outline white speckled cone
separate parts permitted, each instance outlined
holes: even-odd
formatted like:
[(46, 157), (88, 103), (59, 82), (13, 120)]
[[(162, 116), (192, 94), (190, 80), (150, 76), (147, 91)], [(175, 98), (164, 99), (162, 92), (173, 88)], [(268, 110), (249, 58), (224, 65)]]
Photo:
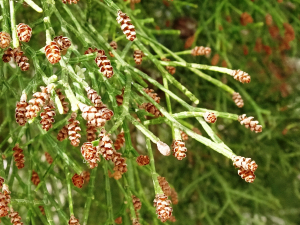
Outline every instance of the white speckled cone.
[(157, 147), (161, 154), (165, 156), (169, 156), (171, 151), (170, 152), (170, 147), (165, 143), (161, 141), (158, 141), (157, 143)]

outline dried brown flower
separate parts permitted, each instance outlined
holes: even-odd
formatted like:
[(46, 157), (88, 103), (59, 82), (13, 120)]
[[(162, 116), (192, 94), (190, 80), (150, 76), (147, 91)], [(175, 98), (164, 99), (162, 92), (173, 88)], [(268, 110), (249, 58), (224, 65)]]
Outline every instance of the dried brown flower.
[(76, 172), (72, 178), (72, 182), (74, 185), (75, 186), (79, 188), (83, 188), (82, 187), (84, 183), (84, 177), (80, 175), (79, 176)]
[(208, 56), (211, 52), (211, 48), (202, 46), (196, 46), (195, 48), (191, 50), (191, 54), (194, 56), (204, 55)]
[(135, 50), (134, 53), (133, 57), (136, 64), (139, 65), (142, 63), (142, 58), (144, 54), (143, 53), (141, 50)]
[(162, 190), (166, 196), (170, 196), (171, 194), (171, 189), (168, 182), (166, 181), (165, 177), (158, 176), (157, 178), (160, 186)]
[(123, 32), (128, 40), (133, 41), (136, 37), (135, 27), (132, 24), (130, 18), (126, 14), (121, 11), (118, 11), (118, 17), (116, 18), (117, 22), (121, 25), (121, 28)]
[(240, 70), (232, 70), (231, 74), (229, 74), (235, 78), (233, 79), (235, 79), (241, 82), (242, 83), (250, 83), (251, 79), (249, 75), (247, 75), (249, 74)]
[(105, 77), (110, 78), (112, 77), (114, 73), (113, 72), (113, 68), (110, 61), (105, 54), (105, 51), (103, 50), (97, 50), (97, 58), (96, 56), (95, 61), (97, 65), (100, 69), (100, 71)]
[(215, 113), (207, 111), (203, 116), (206, 122), (211, 123), (215, 123), (217, 119), (217, 117)]
[(242, 108), (244, 106), (244, 102), (240, 94), (236, 92), (235, 91), (232, 95), (232, 98), (236, 105), (240, 108)]
[(45, 53), (48, 60), (51, 64), (54, 64), (59, 62), (61, 58), (60, 49), (56, 43), (57, 42), (52, 41), (51, 43), (50, 41), (50, 44), (45, 46)]
[[(68, 225), (80, 225), (79, 222), (80, 221), (76, 218), (75, 217), (74, 215), (71, 215), (69, 222), (68, 220)], [(76, 1), (75, 5), (77, 3)], [(70, 1), (71, 1), (71, 0), (67, 0)], [(71, 4), (70, 2), (69, 4)], [(76, 0), (73, 0), (74, 1)]]
[(284, 35), (284, 42), (289, 42), (294, 40), (295, 38), (295, 33), (294, 29), (290, 24), (286, 23), (283, 24), (285, 30)]
[(251, 131), (255, 131), (256, 133), (261, 132), (262, 132), (262, 126), (257, 124), (260, 122), (256, 121), (251, 121), (255, 118), (253, 117), (247, 117), (246, 114), (244, 114), (239, 116), (238, 121), (247, 128), (250, 128)]
[(150, 160), (148, 156), (146, 155), (141, 155), (137, 157), (136, 162), (137, 162), (139, 166), (144, 166), (149, 164), (150, 162)]
[(29, 42), (32, 34), (32, 30), (28, 25), (23, 23), (19, 23), (17, 27), (17, 34), (19, 38), (20, 41), (25, 42)]
[(92, 169), (98, 166), (97, 162), (100, 162), (99, 152), (97, 151), (97, 147), (94, 147), (91, 142), (86, 142), (82, 145), (81, 149), (81, 153), (85, 160), (90, 164), (90, 168)]
[(54, 163), (53, 162), (53, 158), (51, 156), (48, 152), (45, 152), (46, 161), (50, 164)]
[(8, 216), (10, 219), (11, 217), (11, 223), (14, 225), (23, 225), (23, 222), (21, 222), (21, 216), (20, 218), (19, 213), (12, 210), (11, 210)]
[(10, 34), (6, 32), (0, 32), (0, 48), (4, 49), (10, 45), (11, 39)]
[(274, 39), (279, 37), (280, 32), (278, 26), (274, 25), (269, 26), (269, 30), (268, 28), (270, 34), (273, 39), (274, 37)]
[(88, 50), (85, 51), (84, 54), (90, 54), (98, 51), (98, 49), (96, 48), (92, 49), (94, 48), (89, 47)]
[(40, 124), (42, 124), (42, 128), (47, 131), (54, 125), (51, 125), (55, 122), (54, 117), (56, 115), (54, 109), (55, 109), (54, 104), (52, 101), (48, 101), (50, 102), (45, 106), (44, 107), (44, 112), (41, 112), (40, 117), (41, 115), (41, 119)]
[(32, 175), (31, 179), (32, 183), (36, 186), (40, 183), (40, 180), (38, 175), (37, 172), (36, 173), (33, 169), (32, 171)]
[(253, 23), (253, 19), (250, 14), (249, 14), (246, 12), (245, 12), (241, 14), (240, 21), (243, 26), (245, 26), (249, 23)]
[(173, 204), (178, 204), (178, 195), (174, 188), (171, 188), (171, 199)]
[(118, 134), (115, 142), (114, 145), (115, 150), (120, 150), (123, 146), (125, 142), (124, 132), (123, 131)]
[(20, 102), (17, 102), (15, 111), (15, 115), (16, 121), (20, 126), (24, 126), (26, 124), (27, 120), (26, 115), (26, 110), (27, 112), (26, 108), (28, 105), (27, 101), (26, 103), (27, 95), (25, 94), (24, 93), (21, 97)]
[[(72, 4), (78, 4), (76, 3), (80, 0), (62, 0), (62, 1), (65, 5), (66, 3), (70, 4), (74, 3)], [(79, 224), (78, 223), (78, 225), (79, 225)]]
[(174, 140), (172, 144), (172, 148), (173, 154), (178, 160), (181, 160), (186, 157), (187, 148), (185, 147), (185, 143), (183, 141), (179, 140)]
[(56, 36), (58, 37), (55, 37), (53, 41), (56, 43), (60, 50), (60, 51), (67, 50), (71, 45), (71, 41), (66, 37), (60, 36)]
[(24, 166), (25, 159), (24, 158), (23, 150), (21, 148), (20, 149), (18, 144), (17, 143), (12, 150), (15, 152), (13, 154), (14, 160), (16, 163), (16, 165), (18, 169), (22, 169)]
[(173, 210), (171, 206), (170, 207), (171, 202), (165, 194), (157, 194), (155, 197), (154, 201), (154, 205), (156, 208), (156, 214), (157, 214), (159, 219), (163, 222), (164, 222), (171, 217), (172, 213)]

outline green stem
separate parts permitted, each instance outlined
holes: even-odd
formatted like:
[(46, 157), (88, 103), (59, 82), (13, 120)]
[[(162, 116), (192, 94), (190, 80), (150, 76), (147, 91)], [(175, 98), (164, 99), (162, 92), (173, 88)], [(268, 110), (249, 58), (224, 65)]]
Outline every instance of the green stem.
[(18, 48), (19, 46), (19, 42), (16, 29), (15, 13), (14, 6), (14, 0), (9, 0), (10, 11), (11, 27), (13, 43), (13, 48)]
[(44, 11), (42, 9), (31, 0), (23, 0), (36, 11), (39, 13), (42, 13)]
[(72, 180), (69, 169), (68, 170), (68, 166), (65, 166), (64, 169), (66, 177), (67, 186), (68, 192), (68, 196), (69, 206), (70, 216), (74, 215), (73, 206), (72, 194), (71, 185), (71, 178)]
[(107, 220), (109, 224), (115, 224), (113, 217), (113, 209), (111, 193), (109, 177), (108, 176), (108, 163), (105, 159), (105, 163), (104, 161), (103, 165), (105, 180), (105, 188), (107, 204), (107, 210), (108, 218)]

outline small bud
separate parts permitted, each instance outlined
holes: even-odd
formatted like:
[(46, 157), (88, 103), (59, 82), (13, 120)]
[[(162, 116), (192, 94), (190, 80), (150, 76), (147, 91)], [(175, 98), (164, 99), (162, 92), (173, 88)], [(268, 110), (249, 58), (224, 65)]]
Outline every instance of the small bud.
[(165, 143), (161, 141), (158, 141), (157, 143), (157, 147), (161, 154), (165, 156), (169, 156), (171, 151), (169, 146)]

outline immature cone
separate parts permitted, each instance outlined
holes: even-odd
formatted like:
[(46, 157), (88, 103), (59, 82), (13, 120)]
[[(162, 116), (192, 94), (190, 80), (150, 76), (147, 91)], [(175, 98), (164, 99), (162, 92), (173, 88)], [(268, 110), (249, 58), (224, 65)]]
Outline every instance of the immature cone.
[[(176, 68), (172, 66), (167, 66), (165, 67), (171, 75), (174, 75), (176, 71)], [(161, 60), (166, 61), (170, 61), (170, 59), (164, 58)]]
[(37, 92), (33, 94), (34, 99), (33, 97), (30, 101), (29, 99), (29, 104), (26, 108), (26, 117), (29, 119), (33, 119), (31, 118), (37, 117), (37, 113), (40, 111), (42, 106), (48, 101), (50, 97), (48, 93), (46, 92), (48, 91), (47, 88), (41, 87), (42, 91), (43, 92)]
[(20, 102), (17, 102), (15, 111), (15, 115), (16, 121), (20, 126), (24, 126), (26, 124), (27, 120), (26, 115), (26, 110), (27, 112), (26, 108), (28, 105), (28, 103), (26, 101), (27, 95), (25, 94), (24, 93), (21, 97)]
[(170, 218), (173, 210), (171, 206), (170, 207), (171, 202), (165, 194), (157, 194), (155, 197), (154, 201), (154, 205), (156, 208), (156, 213), (161, 221), (162, 222), (166, 222), (166, 220)]
[(10, 34), (5, 32), (0, 32), (0, 48), (4, 49), (10, 45), (11, 39)]
[(79, 188), (83, 188), (82, 187), (84, 183), (84, 177), (80, 175), (79, 176), (76, 172), (72, 178), (72, 182), (74, 185), (75, 186)]
[(70, 119), (67, 121), (69, 122), (68, 127), (68, 132), (69, 140), (70, 140), (72, 145), (76, 147), (79, 146), (80, 142), (81, 135), (77, 132), (81, 131), (81, 128), (79, 126), (80, 122), (77, 120), (75, 120), (77, 116), (78, 115), (74, 112), (73, 112)]
[(25, 42), (29, 42), (32, 34), (32, 30), (28, 25), (23, 23), (19, 23), (17, 27), (17, 34), (19, 38), (20, 41)]
[(88, 121), (86, 122), (92, 126), (98, 127), (102, 127), (105, 125), (106, 121), (102, 112), (97, 110), (95, 107), (84, 105), (86, 104), (80, 103), (78, 105), (80, 109), (82, 112), (82, 117), (86, 120)]
[(121, 28), (123, 32), (126, 36), (127, 39), (131, 41), (135, 40), (136, 36), (135, 28), (132, 24), (130, 19), (126, 14), (121, 11), (118, 11), (118, 16), (116, 20), (121, 26)]
[(16, 163), (16, 165), (18, 169), (22, 169), (24, 166), (25, 159), (24, 158), (23, 150), (21, 148), (20, 149), (18, 144), (17, 143), (12, 150), (15, 152), (13, 154), (14, 160)]
[(253, 183), (255, 179), (256, 176), (255, 175), (251, 170), (245, 170), (242, 168), (238, 170), (238, 174), (240, 175), (242, 179), (246, 179), (244, 180), (249, 183)]
[(211, 52), (211, 48), (202, 46), (196, 46), (195, 48), (191, 50), (191, 54), (194, 56), (204, 55), (208, 56)]
[[(74, 217), (76, 216), (72, 215), (71, 216), (69, 222), (68, 220), (68, 225), (80, 225), (79, 220)], [(70, 2), (69, 4), (71, 4)]]
[(7, 63), (10, 62), (11, 58), (14, 57), (14, 52), (12, 48), (8, 48), (4, 53), (2, 57), (3, 62)]
[(32, 182), (36, 187), (40, 182), (40, 180), (38, 175), (33, 169), (32, 174), (31, 180)]
[[(66, 3), (70, 4), (74, 3), (72, 4), (78, 4), (76, 3), (80, 0), (62, 0), (62, 1), (65, 5)], [(77, 224), (73, 224), (76, 225), (77, 225)], [(78, 224), (79, 225), (79, 222)]]
[(103, 103), (101, 99), (101, 95), (100, 97), (97, 92), (91, 88), (89, 87), (86, 88), (88, 98), (91, 100), (95, 107), (95, 108), (99, 108), (103, 107), (104, 104)]
[(170, 196), (171, 194), (171, 189), (168, 182), (166, 181), (165, 177), (158, 176), (157, 178), (160, 186), (162, 190), (166, 196)]
[(245, 26), (249, 23), (253, 23), (253, 19), (250, 14), (249, 14), (246, 12), (242, 13), (242, 14), (240, 18), (240, 21), (243, 26)]
[(255, 172), (255, 170), (256, 170), (258, 166), (255, 161), (252, 161), (251, 158), (247, 158), (240, 156), (232, 156), (233, 165), (237, 168), (241, 168), (245, 170), (252, 170), (250, 171)]
[(9, 205), (9, 200), (5, 194), (0, 192), (0, 217), (4, 217), (8, 215), (9, 210), (8, 203)]
[(99, 141), (100, 153), (106, 160), (108, 160), (112, 159), (113, 153), (114, 153), (114, 149), (112, 147), (113, 143), (110, 138), (108, 133), (107, 135), (105, 129), (102, 129), (99, 136), (102, 139)]
[(55, 37), (53, 41), (56, 43), (60, 50), (61, 51), (68, 49), (71, 45), (71, 41), (66, 37), (60, 36), (56, 36), (58, 37)]
[(123, 146), (125, 142), (124, 132), (123, 131), (118, 134), (115, 142), (114, 145), (115, 150), (120, 150)]
[(136, 64), (139, 65), (142, 63), (143, 52), (140, 50), (135, 50), (134, 53), (133, 57)]
[(250, 83), (251, 79), (249, 75), (247, 75), (249, 74), (240, 70), (232, 70), (231, 74), (229, 74), (235, 78), (233, 79), (235, 79), (241, 82), (242, 83)]
[(10, 219), (11, 217), (11, 223), (14, 225), (23, 225), (23, 222), (21, 222), (21, 216), (20, 218), (19, 213), (12, 210), (11, 211), (8, 216)]
[(149, 164), (150, 162), (150, 160), (148, 156), (146, 155), (141, 155), (137, 157), (136, 162), (137, 162), (139, 166), (144, 166)]
[(240, 108), (242, 108), (244, 106), (244, 102), (240, 94), (236, 92), (235, 91), (232, 95), (232, 98), (236, 105)]
[(40, 124), (42, 124), (42, 128), (47, 131), (54, 125), (51, 125), (55, 122), (54, 117), (56, 115), (54, 109), (55, 111), (54, 103), (51, 101), (49, 101), (48, 105), (44, 106), (44, 112), (41, 112), (40, 117), (41, 115), (41, 119)]
[(48, 60), (51, 64), (54, 64), (59, 62), (61, 58), (60, 49), (56, 43), (57, 42), (52, 41), (51, 43), (50, 41), (50, 44), (45, 46), (45, 53)]
[(160, 103), (160, 97), (157, 96), (157, 93), (152, 93), (155, 91), (152, 89), (147, 88), (143, 89), (144, 91), (145, 92), (155, 101), (155, 102)]
[[(115, 50), (117, 50), (117, 43), (115, 41), (111, 41), (113, 42), (110, 42), (110, 46)], [(114, 57), (113, 53), (111, 52), (109, 52), (110, 56), (113, 57)]]
[(69, 103), (65, 101), (65, 97), (66, 98), (62, 93), (60, 89), (58, 89), (57, 88), (56, 93), (58, 96), (60, 100), (63, 107), (63, 113), (66, 114), (69, 110), (68, 105)]
[(126, 159), (121, 156), (122, 154), (118, 152), (114, 151), (113, 155), (112, 156), (112, 161), (114, 164), (115, 165), (113, 169), (114, 171), (118, 171), (122, 174), (126, 172), (127, 172), (127, 168)]
[(26, 61), (30, 60), (25, 56), (23, 55), (23, 51), (18, 50), (20, 49), (15, 48), (14, 50), (13, 48), (13, 56), (15, 61), (22, 71), (26, 71), (30, 68), (30, 64)]
[(48, 152), (45, 152), (46, 161), (50, 164), (54, 163), (53, 162), (53, 158), (51, 156)]
[(139, 198), (133, 195), (132, 196), (132, 200), (135, 211), (140, 210), (142, 206), (142, 204)]
[(214, 114), (216, 113), (210, 112), (207, 111), (203, 116), (206, 122), (211, 123), (215, 123), (217, 119), (217, 116)]
[(143, 109), (144, 109), (148, 112), (152, 114), (156, 117), (163, 116), (162, 114), (152, 103), (148, 102), (149, 103), (144, 103), (139, 107)]
[(97, 162), (100, 162), (100, 159), (99, 154), (97, 150), (97, 147), (94, 147), (91, 142), (86, 142), (82, 145), (81, 149), (81, 153), (85, 160), (90, 164), (90, 168), (92, 169), (98, 166)]
[(98, 50), (97, 53), (98, 51), (97, 58), (96, 56), (95, 61), (97, 65), (100, 69), (100, 72), (104, 74), (103, 75), (107, 77), (107, 78), (111, 78), (113, 75), (113, 68), (110, 61), (105, 54), (105, 51), (103, 50)]
[(178, 204), (178, 195), (174, 188), (171, 188), (171, 199), (173, 204)]
[(161, 154), (165, 156), (169, 156), (171, 151), (170, 152), (170, 147), (165, 143), (161, 141), (158, 141), (157, 144), (157, 148)]
[(122, 105), (123, 101), (124, 91), (124, 87), (122, 90), (122, 94), (120, 95), (118, 95), (117, 94), (116, 99), (118, 106)]
[(183, 141), (185, 141), (189, 139), (188, 135), (183, 131), (180, 130), (181, 137)]
[(68, 125), (65, 125), (59, 132), (57, 136), (57, 140), (62, 141), (67, 138), (68, 138)]
[(87, 140), (88, 142), (92, 142), (92, 141), (96, 140), (96, 135), (97, 129), (96, 127), (91, 125), (87, 123), (87, 131), (86, 129), (87, 135)]
[(172, 144), (173, 155), (179, 160), (181, 160), (186, 157), (187, 148), (185, 147), (185, 143), (183, 141), (179, 140), (174, 140)]
[(246, 128), (250, 128), (251, 131), (255, 131), (256, 133), (261, 132), (262, 132), (262, 125), (258, 125), (259, 122), (257, 121), (251, 121), (255, 118), (253, 117), (247, 117), (246, 114), (244, 114), (239, 116), (238, 121), (242, 124), (240, 125), (245, 125)]

